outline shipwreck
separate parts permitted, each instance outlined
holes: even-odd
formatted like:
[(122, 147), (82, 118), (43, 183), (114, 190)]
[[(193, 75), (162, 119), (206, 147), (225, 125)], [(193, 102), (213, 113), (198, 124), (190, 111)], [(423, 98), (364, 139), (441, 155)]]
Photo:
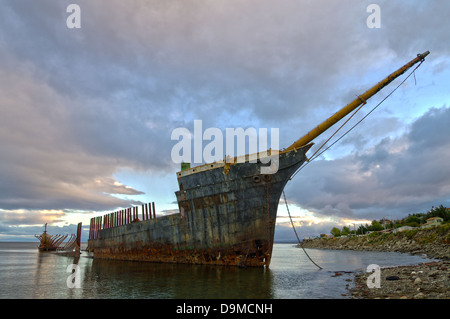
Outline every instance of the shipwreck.
[[(288, 147), (280, 151), (274, 150), (256, 154), (247, 155), (243, 160), (222, 161), (184, 169), (177, 173), (179, 189), (175, 192), (180, 213), (155, 218), (155, 203), (142, 205), (140, 219), (138, 207), (124, 209), (102, 216), (91, 218), (88, 246), (88, 251), (95, 259), (130, 260), (157, 262), (260, 267), (269, 266), (271, 260), (278, 204), (285, 185), (295, 172), (308, 160), (306, 154), (313, 144), (313, 140), (363, 104), (370, 98), (416, 64), (423, 62), (429, 51), (421, 54), (362, 94), (336, 113)], [(272, 174), (263, 174), (261, 168), (268, 164), (264, 157), (278, 155), (278, 170)], [(250, 158), (258, 158), (251, 162)]]

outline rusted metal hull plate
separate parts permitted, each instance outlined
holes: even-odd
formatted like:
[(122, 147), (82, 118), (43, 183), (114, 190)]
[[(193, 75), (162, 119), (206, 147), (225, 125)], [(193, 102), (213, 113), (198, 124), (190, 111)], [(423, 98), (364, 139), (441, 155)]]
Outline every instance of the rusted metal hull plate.
[(160, 245), (156, 244), (150, 245), (139, 245), (134, 248), (126, 248), (117, 246), (108, 248), (104, 247), (95, 249), (95, 258), (121, 260), (128, 260), (169, 263), (202, 264), (232, 266), (259, 267), (267, 265), (271, 255), (270, 248), (267, 242), (264, 246), (258, 243), (244, 243), (227, 248), (213, 248), (204, 250), (200, 249), (189, 249), (179, 250), (173, 249), (171, 245)]
[(258, 267), (269, 266), (272, 252), (276, 216), (278, 204), (283, 188), (290, 177), (306, 159), (304, 154), (309, 147), (279, 155), (279, 170), (275, 174), (265, 175), (260, 173), (261, 163), (240, 163), (230, 166), (226, 173), (222, 167), (184, 176), (178, 178), (180, 190), (176, 192), (180, 213), (176, 214), (100, 230), (96, 239), (89, 240), (89, 250), (94, 253), (94, 258), (125, 260), (137, 260), (155, 262), (184, 263), (241, 266)]

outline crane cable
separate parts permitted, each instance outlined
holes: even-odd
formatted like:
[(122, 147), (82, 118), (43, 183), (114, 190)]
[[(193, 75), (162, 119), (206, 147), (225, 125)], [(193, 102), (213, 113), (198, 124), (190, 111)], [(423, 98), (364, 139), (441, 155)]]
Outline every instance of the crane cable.
[[(316, 155), (323, 146), (330, 141), (330, 140), (343, 126), (347, 124), (350, 119), (366, 104), (366, 101), (363, 101), (362, 105), (337, 129), (319, 148), (311, 157), (306, 164), (302, 166), (291, 176), (289, 180), (290, 180), (300, 171), (310, 163), (329, 149), (333, 146), (344, 137), (358, 125), (364, 120), (376, 109), (388, 98), (412, 75), (414, 74), (415, 85), (416, 83), (415, 71), (420, 67), (424, 60), (422, 60), (404, 80), (396, 87), (384, 98), (362, 118), (333, 143), (317, 155)], [(320, 269), (324, 269), (313, 261), (304, 248), (302, 243), (300, 240), (293, 222), (288, 205), (285, 194), (283, 189), (283, 195), (289, 217), (291, 224), (299, 244), (310, 261)]]

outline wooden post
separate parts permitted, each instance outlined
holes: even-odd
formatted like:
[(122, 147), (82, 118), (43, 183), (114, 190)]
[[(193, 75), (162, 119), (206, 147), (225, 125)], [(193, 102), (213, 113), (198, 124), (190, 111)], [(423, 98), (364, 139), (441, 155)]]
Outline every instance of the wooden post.
[(99, 217), (96, 217), (96, 221), (95, 234), (95, 238), (97, 238), (98, 228), (99, 221)]
[(79, 223), (77, 229), (76, 245), (75, 250), (76, 253), (81, 254), (81, 239), (82, 223)]
[(103, 219), (101, 215), (99, 218), (99, 225), (98, 232), (99, 232), (101, 228), (100, 227), (102, 223), (102, 219)]
[(97, 217), (94, 217), (92, 223), (92, 239), (95, 239), (95, 234), (97, 231)]
[(156, 213), (155, 206), (155, 202), (152, 202), (153, 212), (153, 218), (156, 219)]
[(97, 217), (95, 217), (93, 221), (93, 239), (96, 239), (96, 229)]

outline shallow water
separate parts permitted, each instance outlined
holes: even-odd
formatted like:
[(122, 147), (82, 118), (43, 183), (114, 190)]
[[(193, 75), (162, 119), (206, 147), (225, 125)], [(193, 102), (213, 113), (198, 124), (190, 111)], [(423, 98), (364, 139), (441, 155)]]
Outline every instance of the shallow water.
[[(71, 298), (128, 298), (179, 299), (200, 298), (217, 299), (224, 298), (231, 299), (262, 298), (266, 299), (345, 298), (347, 280), (353, 278), (353, 273), (345, 273), (341, 276), (334, 277), (335, 272), (352, 272), (364, 270), (371, 264), (376, 264), (382, 267), (399, 265), (416, 264), (429, 261), (418, 256), (389, 252), (377, 252), (307, 249), (308, 253), (315, 262), (324, 269), (320, 270), (307, 258), (304, 252), (293, 244), (275, 244), (270, 268), (255, 269), (251, 268), (243, 269), (232, 267), (219, 267), (200, 265), (160, 264), (153, 263), (97, 260), (88, 258), (84, 251), (80, 258), (67, 257), (53, 252), (38, 252), (36, 243), (4, 243), (0, 244), (0, 298), (46, 298), (50, 299)], [(69, 268), (73, 263), (78, 266), (76, 274), (80, 275), (79, 281), (67, 280), (72, 273)], [(80, 288), (69, 288), (79, 282)]]

